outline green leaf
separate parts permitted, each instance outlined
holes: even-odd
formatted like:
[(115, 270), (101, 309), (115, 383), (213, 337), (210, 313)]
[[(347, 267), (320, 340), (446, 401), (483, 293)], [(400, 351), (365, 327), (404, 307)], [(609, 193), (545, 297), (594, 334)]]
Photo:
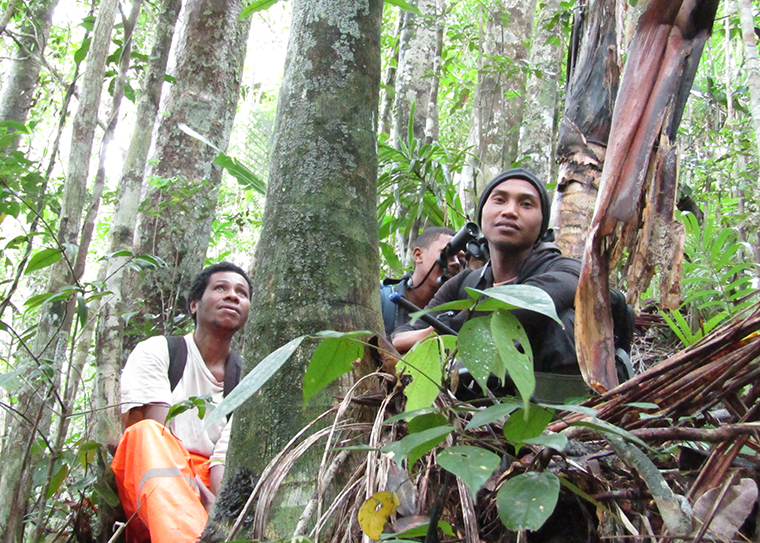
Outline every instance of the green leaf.
[(417, 433), (408, 435), (402, 439), (391, 443), (382, 448), (383, 452), (388, 454), (391, 459), (401, 468), (402, 467), (404, 458), (409, 457), (408, 465), (410, 470), (415, 462), (426, 453), (445, 440), (446, 436), (455, 429), (451, 426), (442, 426), (433, 428)]
[(372, 336), (372, 332), (365, 330), (352, 331), (348, 332), (343, 332), (331, 330), (324, 330), (313, 334), (317, 337), (322, 338), (343, 338), (361, 340), (365, 339), (369, 336)]
[(399, 7), (403, 11), (409, 11), (414, 13), (417, 15), (421, 16), (421, 12), (417, 7), (410, 4), (404, 0), (385, 0), (386, 3)]
[[(416, 540), (400, 539), (401, 538), (426, 537), (429, 527), (429, 523), (409, 529), (399, 533), (385, 533), (381, 535), (380, 541), (387, 543), (401, 542), (418, 543)], [(450, 524), (444, 521), (439, 521), (437, 526), (446, 535), (454, 536), (455, 535)]]
[[(498, 357), (491, 333), (490, 326), (490, 316), (469, 319), (463, 324), (458, 337), (458, 343), (461, 363), (468, 369), (475, 380), (479, 383), (481, 387), (485, 388), (490, 374), (495, 373), (494, 369), (504, 367)], [(501, 378), (505, 375), (502, 371)]]
[[(504, 376), (507, 372), (517, 388), (523, 401), (523, 405), (526, 410), (536, 386), (535, 375), (533, 369), (533, 353), (527, 336), (523, 327), (514, 315), (503, 309), (499, 309), (491, 316), (491, 331), (494, 343), (505, 370), (498, 373), (494, 371), (497, 377)], [(519, 342), (525, 352), (520, 352), (515, 344), (515, 339)]]
[(68, 475), (70, 470), (68, 465), (64, 463), (61, 463), (60, 467), (53, 475), (50, 480), (47, 493), (47, 498), (49, 498), (56, 494)]
[(551, 318), (559, 324), (563, 324), (557, 315), (554, 303), (550, 296), (542, 289), (529, 285), (503, 285), (482, 290), (466, 288), (467, 290), (485, 295), (490, 298), (478, 304), (478, 310), (494, 310), (499, 308), (512, 309), (521, 308), (537, 312)]
[(500, 404), (490, 406), (484, 410), (477, 412), (465, 427), (466, 430), (474, 429), (495, 422), (500, 419), (509, 415), (520, 407), (521, 403), (508, 401)]
[(406, 410), (413, 410), (420, 409), (432, 406), (439, 393), (442, 380), (442, 359), (441, 344), (435, 336), (420, 343), (400, 361), (397, 367), (397, 371), (405, 371), (413, 380), (403, 389), (407, 399)]
[(204, 420), (204, 428), (208, 428), (241, 405), (264, 385), (281, 366), (285, 364), (301, 343), (307, 336), (299, 336), (268, 355), (246, 376), (242, 380)]
[(654, 450), (642, 440), (624, 429), (598, 419), (594, 419), (593, 422), (589, 421), (578, 421), (567, 424), (569, 426), (578, 426), (590, 428), (602, 434), (610, 434), (618, 436), (635, 443), (647, 450), (652, 451)]
[(555, 404), (542, 402), (537, 404), (541, 407), (558, 411), (564, 411), (577, 413), (593, 417), (597, 415), (597, 410), (589, 407), (579, 405), (567, 404)]
[(438, 412), (428, 413), (410, 419), (407, 424), (407, 429), (409, 434), (418, 433), (429, 429), (447, 425), (449, 421), (442, 413)]
[(552, 419), (552, 413), (545, 409), (535, 406), (531, 406), (529, 410), (521, 409), (513, 413), (506, 422), (503, 428), (503, 433), (507, 441), (513, 444), (519, 444), (524, 442), (528, 439), (538, 437), (546, 428)]
[(320, 342), (312, 356), (304, 376), (303, 389), (304, 406), (315, 395), (333, 381), (351, 370), (355, 361), (363, 356), (364, 348), (362, 344), (347, 338), (341, 338), (327, 337)]
[(497, 495), (496, 500), (499, 517), (508, 530), (538, 530), (549, 517), (554, 510), (558, 501), (560, 485), (558, 478), (553, 474), (546, 472), (528, 472), (516, 476), (508, 480), (502, 487)]
[(236, 178), (239, 184), (243, 186), (252, 189), (264, 197), (266, 194), (266, 183), (238, 160), (221, 153), (214, 159), (214, 163), (222, 167), (227, 170), (229, 174)]
[(93, 462), (98, 451), (100, 450), (101, 446), (99, 443), (92, 441), (88, 441), (82, 444), (81, 443), (77, 456), (78, 460), (82, 468), (85, 469)]
[(8, 389), (11, 388), (15, 388), (18, 381), (18, 377), (21, 370), (15, 370), (0, 374), (0, 388), (4, 388)]
[(557, 451), (563, 451), (567, 443), (567, 437), (563, 434), (547, 434), (524, 440), (522, 443), (528, 445), (536, 445), (551, 448)]
[(81, 328), (86, 325), (88, 313), (88, 308), (84, 296), (78, 293), (77, 298), (77, 314)]
[(90, 47), (91, 38), (88, 36), (84, 38), (84, 39), (81, 45), (78, 50), (74, 54), (74, 60), (76, 64), (80, 64), (86, 57)]
[(443, 450), (436, 455), (437, 464), (455, 475), (465, 483), (470, 491), (473, 499), (476, 499), (477, 492), (487, 481), (500, 462), (500, 456), (480, 447), (466, 446), (453, 446)]
[(62, 252), (56, 248), (47, 248), (39, 251), (30, 259), (24, 273), (28, 274), (32, 272), (49, 266), (61, 260), (62, 256)]
[(252, 2), (242, 10), (239, 16), (239, 19), (242, 19), (250, 15), (255, 12), (265, 10), (277, 3), (280, 0), (255, 0)]

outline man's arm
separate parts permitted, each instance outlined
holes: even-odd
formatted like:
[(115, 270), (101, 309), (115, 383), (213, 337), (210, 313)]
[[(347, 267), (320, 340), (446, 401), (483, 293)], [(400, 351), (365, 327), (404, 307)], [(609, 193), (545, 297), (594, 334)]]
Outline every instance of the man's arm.
[(130, 409), (128, 412), (122, 414), (122, 420), (125, 428), (126, 428), (144, 419), (151, 419), (163, 424), (165, 423), (169, 410), (170, 406), (162, 403), (150, 403)]

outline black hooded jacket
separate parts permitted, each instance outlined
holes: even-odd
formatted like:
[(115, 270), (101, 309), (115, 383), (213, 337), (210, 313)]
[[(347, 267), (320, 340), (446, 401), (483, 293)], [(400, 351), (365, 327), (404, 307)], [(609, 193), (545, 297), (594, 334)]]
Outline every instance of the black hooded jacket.
[[(580, 374), (574, 343), (574, 320), (575, 316), (574, 301), (581, 268), (580, 260), (561, 256), (560, 250), (554, 243), (544, 242), (538, 244), (522, 263), (514, 283), (535, 286), (545, 291), (554, 301), (557, 313), (565, 328), (551, 319), (533, 311), (518, 309), (512, 311), (523, 326), (530, 342), (534, 358), (534, 370), (542, 372), (573, 374)], [(492, 269), (489, 262), (483, 270), (466, 270), (446, 282), (436, 294), (427, 307), (434, 307), (448, 302), (467, 298), (465, 287), (483, 289), (493, 287)], [(458, 332), (467, 318), (467, 311), (462, 311), (451, 318), (450, 326)], [(413, 325), (409, 323), (396, 329), (393, 334), (426, 328), (428, 324), (418, 321)], [(472, 317), (488, 314), (483, 312), (475, 312)]]

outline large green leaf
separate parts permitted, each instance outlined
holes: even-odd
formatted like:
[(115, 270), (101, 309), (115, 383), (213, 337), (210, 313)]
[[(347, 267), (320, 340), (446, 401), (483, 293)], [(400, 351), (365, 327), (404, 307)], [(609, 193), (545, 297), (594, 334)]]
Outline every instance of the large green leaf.
[(541, 435), (551, 421), (553, 416), (551, 412), (538, 406), (532, 405), (529, 410), (520, 409), (512, 414), (506, 422), (503, 428), (503, 432), (506, 440), (513, 444), (517, 444), (524, 443), (527, 439), (535, 438)]
[(270, 354), (266, 357), (248, 374), (240, 382), (204, 420), (204, 427), (207, 428), (224, 417), (242, 404), (264, 385), (280, 367), (285, 364), (306, 336), (299, 336)]
[(266, 195), (266, 183), (252, 172), (252, 171), (238, 160), (221, 152), (214, 160), (214, 162), (228, 171), (232, 176), (236, 178), (239, 184), (255, 191), (263, 196)]
[(563, 451), (567, 443), (567, 437), (563, 434), (545, 434), (532, 438), (526, 439), (522, 444), (531, 445), (538, 445), (544, 447), (548, 447), (560, 452)]
[(509, 415), (520, 407), (520, 402), (509, 402), (493, 405), (475, 414), (464, 429), (469, 430), (474, 429), (494, 422), (508, 415)]
[(340, 338), (328, 337), (323, 339), (313, 353), (306, 372), (304, 376), (303, 389), (304, 404), (327, 385), (352, 369), (354, 362), (362, 357), (364, 348), (362, 344), (350, 338)]
[(472, 297), (476, 293), (490, 297), (478, 305), (478, 310), (494, 310), (499, 308), (512, 309), (519, 308), (526, 309), (540, 313), (549, 317), (562, 325), (561, 321), (557, 315), (554, 303), (550, 296), (542, 289), (529, 285), (503, 285), (482, 290), (466, 288)]
[(428, 413), (411, 418), (407, 423), (407, 429), (409, 434), (418, 433), (429, 429), (447, 425), (449, 422), (446, 416), (439, 412), (435, 412), (431, 413)]
[(397, 6), (403, 11), (409, 11), (421, 16), (421, 12), (417, 7), (410, 4), (404, 0), (385, 0), (386, 3)]
[(466, 446), (453, 446), (443, 450), (436, 455), (436, 461), (443, 468), (460, 478), (466, 484), (475, 500), (478, 491), (487, 481), (500, 462), (500, 456), (480, 447)]
[(280, 0), (254, 0), (240, 12), (239, 18), (242, 19), (255, 12), (265, 10), (277, 3)]
[[(506, 310), (499, 309), (491, 316), (491, 331), (494, 343), (500, 359), (519, 392), (523, 401), (523, 406), (527, 409), (536, 385), (535, 376), (533, 368), (533, 353), (526, 332), (516, 317)], [(515, 340), (519, 342), (523, 349), (522, 352), (516, 347)], [(504, 372), (495, 374), (500, 377), (506, 374)]]
[(506, 369), (499, 359), (490, 328), (490, 316), (469, 319), (463, 324), (458, 337), (460, 360), (477, 382), (485, 389), (488, 379), (492, 372), (503, 379)]
[(382, 448), (383, 452), (388, 454), (393, 461), (400, 467), (402, 467), (404, 458), (409, 457), (408, 465), (410, 470), (416, 461), (443, 441), (455, 428), (451, 426), (440, 426), (409, 435), (400, 440), (391, 443)]
[(412, 381), (405, 387), (404, 392), (407, 398), (406, 410), (410, 411), (430, 407), (438, 395), (442, 381), (441, 344), (437, 337), (432, 337), (419, 344), (400, 361), (397, 367), (398, 371), (404, 371), (412, 377)]
[(32, 272), (49, 266), (59, 261), (63, 257), (61, 250), (54, 248), (46, 248), (39, 251), (30, 259), (24, 272), (26, 275)]
[(559, 494), (560, 484), (556, 476), (547, 472), (528, 472), (509, 479), (498, 492), (496, 500), (499, 516), (506, 528), (513, 531), (524, 530), (538, 530), (544, 523), (555, 509)]

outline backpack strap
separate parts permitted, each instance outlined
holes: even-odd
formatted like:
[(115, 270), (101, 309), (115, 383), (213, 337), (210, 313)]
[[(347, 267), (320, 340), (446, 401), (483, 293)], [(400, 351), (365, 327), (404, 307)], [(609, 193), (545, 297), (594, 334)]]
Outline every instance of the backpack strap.
[(242, 357), (237, 351), (231, 350), (226, 362), (225, 371), (225, 375), (223, 391), (223, 396), (225, 397), (236, 387), (240, 380), (241, 373)]
[(173, 391), (176, 387), (184, 372), (187, 359), (187, 345), (183, 336), (178, 335), (166, 336), (168, 346), (169, 358), (169, 363), (168, 374), (170, 385), (170, 390)]
[(380, 290), (381, 300), (382, 316), (386, 335), (389, 335), (395, 329), (396, 313), (397, 306), (390, 301), (390, 296), (394, 289), (393, 285), (389, 284), (382, 284)]
[(461, 274), (466, 274), (461, 281), (458, 295), (458, 299), (465, 300), (469, 298), (469, 296), (466, 291), (466, 287), (473, 288), (477, 288), (487, 268), (485, 267), (481, 269), (470, 269), (462, 271)]
[[(184, 336), (174, 335), (172, 336), (167, 336), (167, 340), (169, 353), (169, 366), (168, 373), (170, 384), (170, 391), (175, 389), (184, 372), (187, 360), (187, 346)], [(232, 349), (226, 361), (223, 394), (224, 398), (231, 392), (240, 381), (242, 360), (241, 354)]]

